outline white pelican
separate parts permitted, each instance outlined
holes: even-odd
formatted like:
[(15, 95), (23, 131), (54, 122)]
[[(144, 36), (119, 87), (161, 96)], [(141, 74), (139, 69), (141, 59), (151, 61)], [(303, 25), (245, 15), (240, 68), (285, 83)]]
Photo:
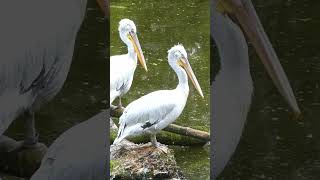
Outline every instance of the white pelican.
[[(8, 1), (0, 1), (0, 20), (1, 24), (0, 33), (0, 50), (1, 48), (0, 58), (0, 136), (4, 133), (13, 121), (20, 115), (24, 115), (26, 122), (26, 128), (24, 145), (32, 146), (37, 143), (37, 134), (34, 125), (34, 113), (43, 105), (51, 100), (61, 89), (66, 79), (71, 64), (76, 37), (85, 16), (87, 0), (74, 0), (70, 1), (56, 0), (39, 0), (25, 1), (12, 0)], [(100, 6), (105, 6), (104, 0), (98, 0)]]
[(126, 107), (122, 116), (120, 117), (118, 135), (114, 142), (116, 144), (126, 137), (139, 135), (145, 133), (150, 134), (152, 144), (157, 147), (156, 134), (158, 132), (173, 122), (179, 117), (183, 110), (187, 100), (189, 92), (188, 80), (188, 76), (199, 93), (203, 98), (203, 93), (190, 65), (187, 58), (187, 53), (182, 45), (177, 45), (168, 50), (168, 60), (169, 64), (178, 76), (179, 82), (176, 88), (172, 90), (159, 90), (146, 95), (132, 102)]
[(118, 28), (121, 40), (127, 45), (128, 50), (127, 54), (111, 56), (110, 61), (110, 105), (118, 96), (119, 100), (119, 104), (118, 106), (122, 107), (121, 101), (121, 97), (128, 92), (131, 86), (133, 79), (134, 74), (137, 64), (137, 58), (147, 72), (147, 68), (144, 56), (137, 36), (136, 31), (136, 27), (133, 21), (126, 19), (122, 19), (119, 23), (119, 28)]
[(253, 85), (250, 73), (249, 63), (248, 48), (244, 34), (245, 33), (252, 44), (277, 88), (296, 114), (301, 114), (292, 90), (284, 71), (274, 50), (262, 26), (250, 0), (214, 0), (211, 17), (211, 33), (216, 43), (219, 52), (221, 68), (212, 85), (212, 102), (213, 108), (212, 135), (213, 158), (211, 158), (213, 167), (212, 172), (214, 178), (220, 174), (228, 162), (235, 150), (240, 140), (250, 106), (253, 89)]
[(106, 180), (106, 153), (107, 135), (106, 120), (109, 113), (104, 111), (91, 118), (67, 130), (56, 139), (49, 148), (43, 158), (39, 168), (29, 180)]

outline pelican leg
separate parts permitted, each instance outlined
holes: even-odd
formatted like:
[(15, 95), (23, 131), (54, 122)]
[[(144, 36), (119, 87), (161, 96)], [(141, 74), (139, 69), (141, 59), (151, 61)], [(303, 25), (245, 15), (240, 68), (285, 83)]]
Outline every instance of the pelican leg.
[(150, 136), (152, 145), (156, 148), (160, 150), (164, 153), (167, 154), (168, 152), (168, 148), (164, 145), (161, 144), (157, 142), (156, 135), (157, 134), (153, 134)]
[(38, 143), (38, 133), (36, 132), (35, 125), (34, 116), (34, 112), (29, 111), (26, 113), (25, 128), (25, 137), (23, 146), (32, 146)]
[(151, 137), (151, 142), (154, 147), (158, 147), (159, 146), (156, 138), (156, 134), (151, 134), (150, 139)]
[(120, 108), (121, 110), (122, 106), (123, 108), (121, 100), (121, 96), (119, 96), (118, 99), (118, 108)]

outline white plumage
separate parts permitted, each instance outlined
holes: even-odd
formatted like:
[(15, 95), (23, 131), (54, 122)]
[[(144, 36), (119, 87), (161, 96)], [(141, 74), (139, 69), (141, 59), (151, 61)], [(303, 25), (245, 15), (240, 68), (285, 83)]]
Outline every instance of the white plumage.
[[(26, 1), (13, 0), (9, 1), (0, 1), (0, 20), (1, 24), (0, 33), (0, 50), (1, 48), (0, 58), (0, 136), (4, 133), (15, 119), (20, 116), (24, 116), (26, 128), (24, 145), (32, 146), (37, 143), (37, 134), (34, 126), (35, 122), (34, 114), (44, 105), (57, 95), (62, 87), (67, 77), (71, 65), (76, 37), (85, 16), (87, 0), (75, 0), (69, 1), (57, 0), (53, 1), (49, 0), (38, 0)], [(104, 5), (104, 0), (98, 0), (100, 5)]]
[(106, 178), (105, 158), (106, 154), (105, 152), (107, 131), (106, 124), (107, 112), (105, 110), (91, 118), (71, 128), (60, 135), (50, 146), (43, 158), (39, 168), (29, 180), (105, 180)]
[(290, 85), (284, 71), (274, 50), (265, 32), (250, 0), (223, 0), (225, 1), (214, 0), (211, 21), (211, 34), (216, 43), (220, 55), (221, 68), (212, 85), (213, 118), (212, 125), (213, 138), (212, 141), (213, 153), (212, 162), (212, 174), (214, 179), (223, 171), (231, 157), (235, 151), (240, 140), (251, 104), (251, 97), (253, 93), (253, 83), (250, 73), (248, 47), (244, 34), (246, 35), (248, 40), (250, 40), (271, 78), (278, 89), (296, 114), (301, 114)]
[(132, 83), (134, 74), (137, 64), (137, 59), (138, 59), (147, 72), (147, 67), (145, 61), (140, 45), (139, 41), (136, 34), (136, 27), (132, 20), (126, 19), (122, 19), (119, 23), (119, 33), (122, 40), (127, 46), (128, 50), (127, 54), (111, 56), (110, 61), (110, 104), (119, 96), (119, 105), (121, 106), (120, 98), (129, 91)]
[(150, 93), (134, 101), (127, 106), (123, 114), (120, 118), (119, 124), (120, 124), (118, 135), (114, 143), (115, 144), (119, 143), (123, 139), (130, 136), (140, 135), (146, 133), (151, 135), (151, 142), (157, 147), (155, 134), (176, 120), (182, 112), (185, 106), (189, 94), (188, 75), (194, 84), (199, 93), (203, 97), (202, 91), (187, 59), (187, 53), (182, 45), (178, 45), (171, 48), (168, 52), (168, 60), (170, 65), (177, 75), (179, 80), (179, 83), (175, 89), (171, 90), (161, 90)]

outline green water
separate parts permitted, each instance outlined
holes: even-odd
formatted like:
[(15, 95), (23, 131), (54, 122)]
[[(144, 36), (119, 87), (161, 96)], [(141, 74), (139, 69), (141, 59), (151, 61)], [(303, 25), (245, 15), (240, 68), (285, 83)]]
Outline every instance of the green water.
[[(175, 44), (182, 43), (187, 50), (189, 61), (202, 88), (205, 98), (201, 98), (191, 83), (189, 97), (185, 108), (181, 116), (177, 119), (176, 123), (182, 125), (204, 130), (209, 131), (210, 123), (210, 112), (209, 108), (210, 90), (209, 74), (210, 76), (209, 59), (209, 27), (209, 1), (205, 0), (201, 1), (191, 0), (173, 1), (169, 0), (149, 1), (141, 1), (119, 0), (115, 1), (111, 1), (111, 17), (110, 21), (111, 25), (111, 55), (128, 53), (125, 44), (120, 40), (118, 30), (118, 24), (121, 19), (126, 18), (133, 20), (137, 27), (137, 32), (147, 63), (149, 72), (145, 72), (139, 64), (136, 70), (133, 83), (129, 92), (123, 99), (123, 104), (125, 105), (138, 98), (153, 91), (164, 89), (174, 89), (178, 82), (176, 75), (167, 63), (167, 51)], [(189, 179), (209, 179), (209, 155), (199, 147), (182, 149), (175, 148), (178, 165), (182, 168)]]
[(319, 39), (320, 25), (320, 14), (319, 12), (320, 2), (315, 0), (292, 1), (282, 0), (253, 0), (255, 6), (258, 14), (287, 74), (292, 86), (303, 114), (303, 118), (299, 121), (295, 121), (291, 119), (288, 112), (289, 108), (274, 87), (270, 79), (266, 73), (260, 61), (253, 52), (251, 47), (251, 70), (255, 87), (253, 103), (241, 141), (236, 152), (228, 165), (218, 180), (228, 180), (232, 179), (245, 180), (260, 180), (264, 179), (273, 180), (316, 180), (320, 179), (320, 92), (319, 88), (320, 80), (320, 43)]
[[(39, 133), (39, 140), (49, 146), (60, 134), (79, 123), (86, 120), (94, 115), (98, 113), (106, 107), (105, 98), (106, 100), (106, 59), (107, 55), (105, 50), (104, 41), (104, 21), (102, 13), (94, 1), (88, 1), (86, 17), (79, 33), (78, 33), (72, 64), (68, 76), (63, 88), (55, 98), (49, 103), (42, 107), (40, 111), (36, 113), (36, 127)], [(10, 127), (6, 135), (18, 140), (23, 138), (24, 129), (22, 119), (17, 119)]]

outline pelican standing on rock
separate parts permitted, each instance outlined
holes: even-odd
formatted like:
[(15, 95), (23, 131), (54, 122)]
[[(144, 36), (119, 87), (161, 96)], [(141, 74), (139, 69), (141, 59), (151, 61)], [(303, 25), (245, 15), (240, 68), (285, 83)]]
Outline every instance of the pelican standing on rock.
[(118, 107), (122, 107), (121, 101), (121, 97), (128, 92), (132, 84), (134, 74), (137, 64), (137, 58), (139, 60), (145, 70), (147, 71), (147, 68), (144, 56), (137, 35), (137, 31), (134, 22), (128, 19), (122, 19), (119, 23), (119, 28), (118, 28), (121, 40), (127, 45), (128, 50), (127, 54), (111, 56), (110, 61), (110, 105), (118, 96), (119, 100)]
[(292, 90), (284, 71), (274, 50), (262, 26), (250, 0), (213, 0), (213, 4), (211, 18), (211, 32), (217, 46), (219, 52), (221, 68), (213, 83), (212, 90), (213, 94), (212, 98), (213, 110), (212, 114), (213, 116), (212, 127), (213, 137), (212, 141), (213, 153), (212, 163), (213, 167), (212, 173), (214, 178), (219, 175), (224, 168), (234, 152), (240, 140), (250, 106), (251, 102), (251, 98), (253, 91), (253, 85), (250, 73), (249, 63), (248, 48), (244, 34), (245, 33), (252, 44), (268, 72), (275, 85), (296, 114), (301, 114)]
[(125, 138), (132, 136), (135, 136), (146, 133), (151, 135), (151, 141), (154, 146), (158, 148), (156, 137), (156, 133), (163, 129), (176, 120), (182, 112), (185, 106), (189, 93), (188, 76), (199, 93), (203, 98), (203, 93), (190, 65), (187, 58), (187, 53), (182, 45), (176, 45), (168, 51), (168, 63), (178, 76), (179, 82), (176, 88), (172, 90), (161, 90), (150, 93), (130, 103), (125, 109), (122, 116), (120, 117), (118, 135), (114, 142), (115, 145)]
[[(49, 0), (44, 0), (22, 1), (13, 0), (11, 1), (0, 1), (0, 20), (1, 24), (0, 33), (0, 50), (1, 48), (0, 58), (0, 136), (4, 133), (13, 121), (19, 116), (24, 115), (26, 122), (26, 128), (24, 144), (29, 147), (37, 144), (37, 134), (35, 129), (34, 114), (44, 104), (50, 101), (61, 89), (67, 77), (72, 59), (76, 37), (85, 16), (87, 0), (75, 0), (69, 1), (57, 0), (53, 1)], [(100, 6), (105, 6), (105, 0), (98, 0)]]

